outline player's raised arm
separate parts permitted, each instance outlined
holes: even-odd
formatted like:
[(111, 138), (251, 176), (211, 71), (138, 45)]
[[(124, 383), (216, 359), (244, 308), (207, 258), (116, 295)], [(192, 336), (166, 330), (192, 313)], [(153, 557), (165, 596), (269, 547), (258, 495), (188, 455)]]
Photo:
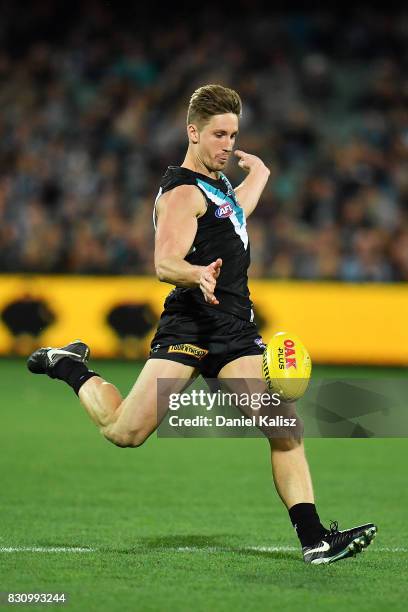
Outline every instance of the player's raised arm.
[(246, 218), (250, 215), (256, 207), (270, 175), (270, 171), (265, 165), (259, 157), (237, 150), (233, 153), (239, 158), (238, 165), (248, 173), (243, 182), (234, 190), (239, 204), (244, 209)]
[(214, 304), (219, 303), (214, 294), (216, 283), (222, 263), (222, 259), (218, 259), (207, 266), (199, 266), (188, 263), (185, 259), (193, 243), (197, 230), (197, 218), (204, 214), (206, 210), (203, 198), (197, 188), (191, 185), (181, 185), (162, 195), (156, 205), (157, 221), (155, 244), (155, 267), (158, 280), (181, 287), (200, 288), (207, 302)]

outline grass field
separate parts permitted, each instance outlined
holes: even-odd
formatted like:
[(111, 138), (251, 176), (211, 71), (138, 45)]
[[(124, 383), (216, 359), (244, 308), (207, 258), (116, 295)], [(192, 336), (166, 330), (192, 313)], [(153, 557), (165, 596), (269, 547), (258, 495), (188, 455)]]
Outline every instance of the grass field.
[[(267, 444), (261, 439), (151, 439), (139, 449), (119, 449), (104, 441), (66, 385), (27, 373), (23, 360), (1, 360), (0, 365), (2, 392), (2, 424), (0, 436), (3, 492), (0, 515), (0, 591), (33, 592), (67, 592), (70, 610), (149, 611), (172, 611), (361, 610), (406, 610), (408, 545), (406, 463), (408, 439), (307, 440), (308, 454), (314, 478), (318, 508), (325, 523), (337, 518), (341, 528), (372, 521), (379, 525), (378, 537), (365, 554), (330, 566), (304, 565), (292, 527), (272, 485)], [(126, 392), (139, 371), (136, 364), (104, 362), (94, 367)], [(359, 375), (374, 374), (374, 370), (365, 370)], [(385, 371), (375, 371), (376, 376), (386, 376)]]

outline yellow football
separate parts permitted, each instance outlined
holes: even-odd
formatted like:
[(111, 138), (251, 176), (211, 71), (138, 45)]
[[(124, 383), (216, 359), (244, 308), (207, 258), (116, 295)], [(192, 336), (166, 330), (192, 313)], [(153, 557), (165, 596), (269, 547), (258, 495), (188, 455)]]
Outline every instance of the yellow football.
[(288, 332), (278, 332), (271, 339), (264, 350), (262, 368), (264, 377), (270, 391), (274, 393), (279, 393), (282, 400), (289, 402), (295, 401), (304, 395), (309, 383), (312, 367), (310, 356), (306, 348), (297, 336)]

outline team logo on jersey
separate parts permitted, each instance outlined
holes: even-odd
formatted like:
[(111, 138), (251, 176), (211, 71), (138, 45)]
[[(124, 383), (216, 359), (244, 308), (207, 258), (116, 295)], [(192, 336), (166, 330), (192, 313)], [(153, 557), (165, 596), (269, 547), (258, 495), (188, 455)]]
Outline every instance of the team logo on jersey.
[(202, 348), (195, 345), (185, 343), (187, 344), (183, 344), (171, 345), (168, 349), (168, 353), (181, 353), (189, 355), (196, 358), (200, 360), (208, 354), (208, 350)]
[(215, 216), (218, 218), (226, 218), (230, 217), (233, 213), (234, 212), (232, 207), (231, 204), (227, 204), (219, 206), (215, 212)]

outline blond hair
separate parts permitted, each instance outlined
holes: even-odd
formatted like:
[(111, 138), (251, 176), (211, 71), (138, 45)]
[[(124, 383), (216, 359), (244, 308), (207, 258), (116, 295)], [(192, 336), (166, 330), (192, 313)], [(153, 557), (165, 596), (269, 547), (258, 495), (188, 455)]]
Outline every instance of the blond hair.
[(232, 113), (240, 117), (242, 110), (242, 104), (239, 94), (233, 90), (217, 84), (209, 84), (201, 87), (194, 91), (190, 100), (187, 115), (187, 125), (194, 124), (201, 128), (206, 125), (213, 115), (228, 113)]

